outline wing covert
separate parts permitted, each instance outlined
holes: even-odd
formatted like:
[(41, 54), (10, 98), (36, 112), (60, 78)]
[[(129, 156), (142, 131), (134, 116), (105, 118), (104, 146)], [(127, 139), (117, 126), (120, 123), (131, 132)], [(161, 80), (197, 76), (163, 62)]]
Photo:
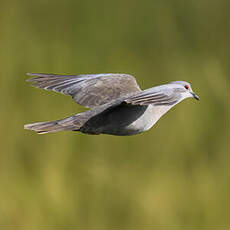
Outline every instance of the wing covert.
[(125, 100), (126, 103), (136, 105), (153, 105), (157, 106), (162, 105), (167, 105), (169, 106), (174, 104), (178, 102), (179, 98), (172, 94), (167, 94), (160, 92), (153, 92), (146, 90), (148, 91), (143, 91), (139, 93), (129, 97), (126, 99)]

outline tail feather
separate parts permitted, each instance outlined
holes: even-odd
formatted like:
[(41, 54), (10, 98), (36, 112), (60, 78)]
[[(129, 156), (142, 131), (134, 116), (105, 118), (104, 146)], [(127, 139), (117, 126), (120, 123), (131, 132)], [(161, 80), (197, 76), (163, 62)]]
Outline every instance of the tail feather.
[(61, 131), (68, 130), (78, 130), (81, 126), (81, 124), (78, 125), (75, 121), (76, 117), (77, 116), (73, 116), (62, 120), (51, 121), (47, 122), (41, 122), (30, 124), (28, 124), (24, 125), (24, 129), (26, 129), (34, 131), (38, 133), (39, 134), (43, 134), (48, 133)]

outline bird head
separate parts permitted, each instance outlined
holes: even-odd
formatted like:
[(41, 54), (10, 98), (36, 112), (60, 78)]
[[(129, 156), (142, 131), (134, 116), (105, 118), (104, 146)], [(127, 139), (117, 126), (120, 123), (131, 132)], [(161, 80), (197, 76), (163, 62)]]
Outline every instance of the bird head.
[(176, 87), (179, 88), (184, 99), (185, 98), (192, 97), (196, 99), (196, 100), (200, 100), (199, 99), (198, 95), (194, 93), (191, 87), (190, 83), (183, 81), (172, 81), (174, 82), (170, 82), (170, 84), (174, 84), (178, 86)]

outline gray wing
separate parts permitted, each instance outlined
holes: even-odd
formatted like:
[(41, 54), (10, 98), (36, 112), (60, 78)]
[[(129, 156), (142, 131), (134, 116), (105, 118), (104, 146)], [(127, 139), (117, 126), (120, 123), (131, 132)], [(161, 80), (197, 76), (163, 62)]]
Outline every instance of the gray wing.
[(171, 93), (156, 92), (152, 92), (149, 90), (145, 90), (147, 91), (143, 91), (135, 95), (129, 97), (124, 100), (126, 103), (134, 105), (153, 105), (157, 106), (162, 105), (169, 105), (167, 106), (173, 105), (179, 101), (180, 97), (178, 97), (178, 95)]
[(126, 74), (100, 74), (78, 75), (64, 75), (50, 74), (32, 73), (28, 73), (29, 76), (37, 76), (34, 78), (26, 80), (34, 84), (31, 85), (39, 88), (43, 88), (47, 90), (52, 90), (63, 94), (72, 96), (75, 102), (86, 107), (92, 108), (96, 106), (105, 104), (117, 98), (126, 96), (131, 93), (136, 93), (141, 91), (134, 77), (130, 75)]

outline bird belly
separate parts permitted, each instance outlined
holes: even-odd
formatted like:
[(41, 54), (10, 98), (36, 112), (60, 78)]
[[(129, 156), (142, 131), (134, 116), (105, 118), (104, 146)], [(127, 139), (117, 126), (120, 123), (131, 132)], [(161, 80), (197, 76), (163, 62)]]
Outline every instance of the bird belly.
[(149, 130), (160, 118), (162, 116), (172, 107), (166, 106), (157, 106), (149, 105), (144, 114), (135, 121), (128, 126), (126, 127), (127, 131), (133, 132), (133, 134), (135, 134), (143, 132)]
[(80, 130), (81, 132), (91, 134), (109, 134), (114, 135), (125, 136), (134, 135), (145, 131), (151, 128), (159, 119), (159, 118), (171, 108), (170, 106), (154, 106), (150, 105), (146, 106), (136, 105), (126, 105), (126, 104), (114, 108), (110, 110), (106, 111), (94, 116), (85, 123)]

